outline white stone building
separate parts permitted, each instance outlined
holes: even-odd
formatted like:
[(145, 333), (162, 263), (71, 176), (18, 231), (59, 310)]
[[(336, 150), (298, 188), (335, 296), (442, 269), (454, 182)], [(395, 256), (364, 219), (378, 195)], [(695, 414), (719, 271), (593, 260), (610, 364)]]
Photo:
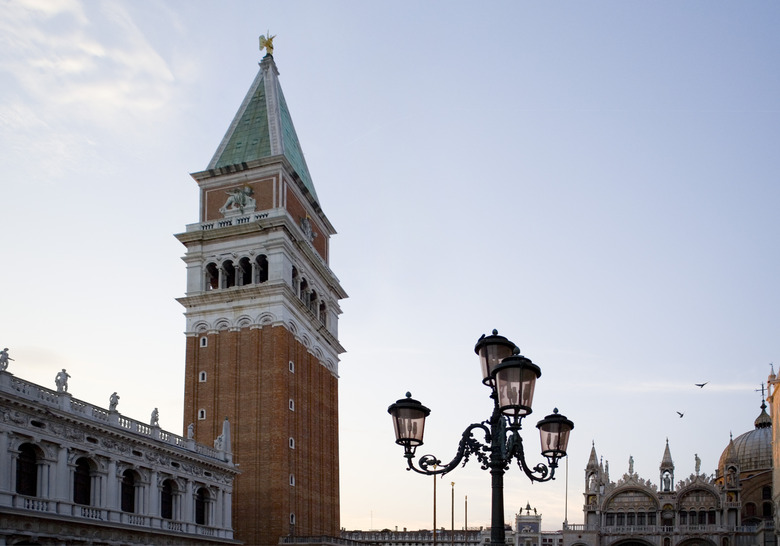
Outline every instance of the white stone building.
[(667, 440), (659, 468), (659, 483), (655, 484), (633, 472), (633, 459), (629, 460), (628, 471), (615, 481), (610, 479), (609, 464), (599, 460), (593, 446), (585, 471), (584, 524), (563, 524), (564, 546), (775, 546), (773, 515), (775, 511), (772, 497), (771, 420), (762, 401), (761, 411), (751, 430), (729, 441), (720, 457), (716, 473), (701, 473), (699, 456), (695, 455), (695, 473), (675, 483), (675, 468)]
[(121, 545), (148, 544), (233, 544), (231, 501), (233, 482), (238, 472), (231, 459), (229, 422), (224, 424), (221, 442), (213, 448), (159, 429), (155, 410), (149, 425), (126, 417), (116, 411), (118, 397), (113, 396), (108, 410), (74, 398), (67, 391), (67, 375), (65, 370), (58, 374), (57, 391), (23, 380), (0, 368), (0, 544), (102, 544)]

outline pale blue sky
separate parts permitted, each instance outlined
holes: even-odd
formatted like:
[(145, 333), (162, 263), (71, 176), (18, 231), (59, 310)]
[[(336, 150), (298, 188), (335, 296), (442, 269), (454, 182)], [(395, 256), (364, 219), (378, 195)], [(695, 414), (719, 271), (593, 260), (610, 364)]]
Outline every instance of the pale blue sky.
[[(257, 36), (271, 30), (283, 89), (323, 208), (339, 233), (331, 240), (332, 266), (350, 297), (342, 303), (340, 337), (347, 351), (341, 362), (342, 525), (347, 528), (429, 528), (431, 479), (407, 473), (385, 409), (408, 390), (432, 409), (423, 450), (449, 461), (463, 429), (491, 413), (472, 347), (480, 335), (497, 327), (543, 369), (525, 441), (532, 463), (539, 462), (535, 422), (556, 407), (576, 423), (570, 446), (568, 521), (581, 524), (583, 471), (593, 440), (616, 478), (627, 470), (629, 454), (641, 476), (655, 481), (667, 437), (680, 479), (693, 472), (695, 452), (712, 473), (730, 434), (748, 431), (760, 409), (759, 387), (780, 353), (777, 286), (780, 123), (780, 5), (773, 1), (469, 2), (97, 2), (28, 0), (3, 3), (0, 9), (0, 151), (4, 172), (0, 190), (3, 243), (1, 343), (11, 348), (12, 373), (51, 386), (59, 368), (68, 368), (73, 396), (101, 404), (117, 389), (123, 413), (142, 420), (158, 405), (162, 427), (180, 433), (184, 345), (182, 309), (174, 299), (185, 291), (184, 249), (172, 236), (197, 219), (197, 186), (187, 173), (205, 169), (258, 69)], [(540, 509), (547, 529), (559, 528), (564, 516), (564, 479), (532, 486), (516, 467), (506, 477), (506, 521), (527, 502)], [(456, 528), (463, 525), (463, 495), (469, 495), (469, 526), (489, 525), (490, 476), (473, 462), (443, 478), (442, 488), (456, 481)], [(440, 495), (439, 524), (449, 525), (449, 495)]]

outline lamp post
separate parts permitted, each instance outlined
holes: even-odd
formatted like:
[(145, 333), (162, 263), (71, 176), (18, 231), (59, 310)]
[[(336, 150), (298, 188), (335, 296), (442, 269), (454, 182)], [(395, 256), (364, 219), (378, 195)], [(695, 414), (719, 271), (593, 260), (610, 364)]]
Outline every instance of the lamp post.
[[(417, 448), (423, 444), (425, 420), (431, 411), (407, 392), (406, 398), (399, 400), (388, 408), (395, 429), (396, 443), (403, 446), (408, 469), (426, 475), (446, 474), (461, 464), (465, 465), (472, 455), (478, 460), (482, 469), (490, 470), (492, 485), (491, 520), (491, 545), (504, 546), (505, 539), (504, 518), (503, 476), (514, 459), (531, 481), (543, 482), (553, 479), (560, 458), (565, 456), (570, 433), (574, 426), (573, 422), (558, 413), (558, 408), (535, 425), (539, 429), (542, 448), (541, 454), (547, 459), (547, 464), (540, 463), (531, 468), (526, 461), (520, 430), (523, 418), (532, 412), (532, 403), (536, 379), (540, 377), (542, 371), (531, 360), (521, 355), (515, 344), (493, 330), (492, 335), (480, 337), (475, 347), (482, 367), (483, 383), (491, 389), (493, 412), (488, 420), (470, 425), (463, 432), (455, 457), (448, 463), (444, 463), (432, 454), (420, 455), (416, 466), (414, 460)], [(482, 442), (473, 436), (477, 430), (485, 434)]]

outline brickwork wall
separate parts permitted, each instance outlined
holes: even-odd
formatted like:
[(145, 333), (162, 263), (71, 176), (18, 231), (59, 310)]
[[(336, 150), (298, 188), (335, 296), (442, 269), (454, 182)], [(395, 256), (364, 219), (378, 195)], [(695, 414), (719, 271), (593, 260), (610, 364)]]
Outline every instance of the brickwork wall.
[[(187, 337), (184, 425), (195, 422), (195, 439), (203, 443), (211, 443), (221, 432), (225, 416), (230, 420), (234, 462), (238, 463), (241, 473), (234, 483), (233, 512), (236, 539), (246, 543), (276, 545), (280, 536), (339, 535), (338, 398), (337, 378), (283, 327), (267, 326), (207, 334), (207, 347), (200, 347), (200, 337)], [(208, 374), (205, 383), (197, 380), (201, 370)], [(202, 408), (206, 413), (206, 420), (197, 420), (198, 412)], [(295, 527), (290, 526), (290, 513), (295, 514)], [(290, 449), (290, 438), (294, 439), (295, 447)], [(291, 473), (296, 485), (290, 485)], [(289, 371), (292, 360), (295, 372)]]
[[(311, 243), (317, 252), (327, 263), (329, 258), (328, 255), (328, 244), (329, 236), (326, 236), (324, 228), (320, 223), (316, 215), (309, 215), (313, 230), (318, 234)], [(308, 209), (296, 196), (292, 190), (288, 188), (287, 195), (286, 208), (290, 216), (296, 224), (300, 225), (300, 221), (309, 214)], [(294, 182), (286, 181), (291, 186)]]

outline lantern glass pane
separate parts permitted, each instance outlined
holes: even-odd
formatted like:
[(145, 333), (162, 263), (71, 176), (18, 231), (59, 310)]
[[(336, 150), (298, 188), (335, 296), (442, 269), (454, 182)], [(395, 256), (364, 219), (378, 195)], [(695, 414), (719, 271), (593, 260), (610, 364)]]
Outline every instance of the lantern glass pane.
[(540, 429), (540, 437), (542, 449), (542, 455), (549, 456), (560, 457), (565, 456), (571, 429), (565, 421), (557, 421), (545, 423)]
[(483, 383), (491, 381), (492, 370), (504, 359), (512, 355), (513, 351), (513, 347), (503, 344), (486, 344), (480, 348), (479, 355), (483, 379)]
[(423, 444), (423, 439), (425, 419), (425, 413), (415, 408), (397, 408), (392, 416), (396, 437), (396, 443), (404, 445), (417, 446)]
[(509, 367), (496, 371), (496, 389), (498, 393), (498, 400), (502, 413), (508, 416), (525, 416), (532, 412), (532, 403), (537, 375), (535, 370), (521, 366), (516, 367)]

